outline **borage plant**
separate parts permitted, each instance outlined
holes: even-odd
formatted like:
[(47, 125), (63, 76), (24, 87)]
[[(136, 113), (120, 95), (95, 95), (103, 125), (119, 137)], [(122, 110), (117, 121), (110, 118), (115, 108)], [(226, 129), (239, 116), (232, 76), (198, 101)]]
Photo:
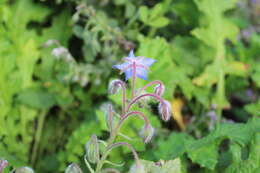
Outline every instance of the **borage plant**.
[[(114, 68), (119, 69), (121, 73), (125, 73), (125, 79), (126, 81), (132, 78), (131, 97), (130, 99), (127, 99), (126, 89), (126, 83), (118, 79), (111, 81), (108, 89), (110, 94), (117, 94), (121, 89), (122, 93), (122, 109), (120, 114), (117, 114), (113, 109), (112, 105), (108, 105), (106, 118), (108, 129), (109, 127), (110, 136), (107, 142), (102, 141), (98, 139), (96, 135), (92, 135), (92, 136), (86, 145), (86, 150), (85, 161), (91, 173), (95, 173), (114, 172), (118, 173), (119, 171), (113, 168), (103, 168), (105, 163), (111, 163), (107, 159), (111, 150), (117, 147), (121, 146), (125, 146), (129, 148), (134, 156), (135, 164), (130, 170), (138, 170), (143, 173), (144, 167), (139, 158), (137, 153), (133, 147), (129, 143), (125, 142), (116, 142), (116, 138), (120, 133), (120, 128), (127, 119), (129, 117), (135, 115), (140, 116), (144, 121), (144, 126), (140, 132), (140, 135), (145, 143), (150, 141), (154, 133), (154, 129), (150, 123), (149, 120), (145, 114), (139, 111), (133, 110), (133, 105), (137, 103), (145, 97), (151, 97), (159, 102), (159, 110), (161, 117), (164, 121), (168, 121), (171, 116), (171, 108), (169, 102), (161, 98), (162, 94), (163, 95), (165, 87), (160, 81), (156, 80), (149, 83), (137, 91), (136, 86), (136, 81), (137, 77), (142, 79), (147, 80), (147, 73), (149, 68), (156, 60), (150, 58), (146, 58), (142, 56), (135, 57), (132, 50), (127, 57), (123, 58), (124, 63), (112, 66)], [(146, 88), (154, 86), (154, 93), (145, 93)], [(101, 153), (99, 146), (100, 142), (101, 143), (105, 144), (105, 150)], [(68, 166), (67, 170), (77, 169), (78, 168), (75, 164)], [(89, 163), (96, 164), (96, 168), (94, 170)], [(115, 118), (118, 118), (118, 121), (115, 121)]]

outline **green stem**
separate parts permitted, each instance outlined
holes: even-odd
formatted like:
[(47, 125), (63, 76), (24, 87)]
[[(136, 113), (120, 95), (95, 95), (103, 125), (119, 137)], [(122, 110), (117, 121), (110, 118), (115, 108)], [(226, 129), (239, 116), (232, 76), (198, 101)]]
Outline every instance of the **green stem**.
[(152, 27), (148, 34), (149, 37), (154, 37), (155, 34), (157, 30), (157, 29), (158, 28)]
[(33, 166), (36, 162), (37, 155), (38, 151), (38, 149), (40, 142), (43, 128), (46, 115), (46, 111), (42, 111), (39, 116), (38, 121), (38, 125), (35, 136), (35, 142), (33, 147), (31, 161), (31, 162)]
[(96, 170), (95, 172), (98, 173), (102, 168), (103, 164), (104, 164), (107, 157), (109, 153), (109, 148), (114, 142), (116, 138), (119, 127), (118, 125), (114, 130), (115, 131), (111, 132), (111, 135), (108, 141), (107, 146), (104, 153), (101, 158), (97, 165)]
[(136, 64), (134, 61), (133, 66), (133, 75), (132, 88), (132, 97), (133, 99), (135, 95), (135, 91), (136, 79)]

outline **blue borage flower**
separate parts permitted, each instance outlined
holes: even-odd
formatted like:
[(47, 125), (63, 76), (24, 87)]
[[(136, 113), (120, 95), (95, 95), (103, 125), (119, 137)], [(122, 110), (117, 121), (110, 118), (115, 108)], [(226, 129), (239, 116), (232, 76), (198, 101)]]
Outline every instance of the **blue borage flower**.
[(142, 79), (147, 80), (147, 72), (149, 68), (156, 60), (150, 58), (146, 58), (142, 56), (135, 56), (133, 50), (131, 50), (128, 56), (128, 57), (123, 58), (125, 62), (121, 64), (115, 65), (113, 65), (113, 69), (114, 68), (120, 69), (121, 73), (125, 73), (125, 80), (127, 80), (133, 76), (134, 74), (138, 77)]

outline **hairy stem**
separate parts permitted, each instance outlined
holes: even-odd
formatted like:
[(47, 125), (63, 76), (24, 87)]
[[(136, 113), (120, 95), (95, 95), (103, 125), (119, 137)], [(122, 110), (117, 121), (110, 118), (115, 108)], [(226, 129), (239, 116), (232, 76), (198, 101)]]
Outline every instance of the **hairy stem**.
[(144, 94), (134, 98), (131, 100), (127, 107), (126, 112), (128, 112), (133, 104), (134, 104), (140, 99), (143, 97), (151, 97), (162, 103), (165, 101), (159, 96), (155, 94), (151, 94), (147, 93), (149, 94)]
[(124, 114), (126, 110), (125, 111), (126, 105), (126, 87), (124, 82), (120, 80), (118, 82), (120, 85), (122, 89), (122, 114)]
[(137, 153), (132, 146), (132, 145), (129, 144), (125, 142), (117, 142), (119, 143), (112, 144), (112, 145), (108, 147), (108, 152), (112, 150), (113, 148), (125, 145), (126, 146), (130, 149), (133, 154), (135, 159), (138, 165), (140, 162), (140, 161)]
[(161, 81), (157, 80), (155, 80), (147, 84), (142, 88), (141, 87), (140, 93), (142, 93), (142, 91), (143, 91), (149, 87), (155, 84), (162, 86), (163, 85)]
[(119, 122), (119, 129), (126, 118), (127, 119), (129, 116), (134, 115), (138, 115), (142, 116), (145, 122), (145, 127), (146, 129), (149, 128), (150, 123), (148, 118), (146, 117), (144, 113), (137, 111), (131, 111), (133, 112), (129, 112), (123, 116), (122, 117)]
[(133, 62), (133, 75), (132, 88), (132, 97), (133, 99), (135, 95), (135, 91), (136, 79), (136, 64), (137, 63)]

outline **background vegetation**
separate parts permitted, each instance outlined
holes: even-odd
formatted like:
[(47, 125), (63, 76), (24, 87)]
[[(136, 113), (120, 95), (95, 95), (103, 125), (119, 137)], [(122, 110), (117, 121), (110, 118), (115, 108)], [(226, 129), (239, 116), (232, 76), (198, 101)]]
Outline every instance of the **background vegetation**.
[[(63, 172), (69, 163), (74, 162), (79, 164), (86, 172), (83, 159), (85, 151), (84, 146), (91, 134), (95, 133), (102, 139), (106, 139), (107, 135), (102, 106), (108, 102), (119, 103), (119, 96), (107, 96), (107, 86), (109, 81), (117, 77), (116, 71), (110, 68), (132, 49), (138, 54), (159, 60), (153, 65), (149, 74), (149, 80), (157, 79), (163, 81), (166, 86), (165, 98), (171, 102), (173, 111), (173, 119), (165, 124), (159, 120), (155, 102), (145, 109), (152, 109), (154, 113), (148, 115), (157, 133), (152, 142), (145, 146), (135, 135), (137, 130), (132, 124), (142, 125), (138, 120), (132, 120), (122, 128), (128, 136), (134, 139), (128, 142), (133, 144), (143, 159), (156, 161), (160, 159), (169, 160), (180, 158), (183, 172), (215, 172), (238, 173), (255, 173), (260, 171), (260, 121), (259, 117), (260, 113), (260, 0), (254, 0), (126, 0), (1, 0), (0, 7), (0, 157), (9, 160), (9, 166), (6, 172), (20, 166), (29, 165), (40, 173)], [(110, 158), (116, 163), (127, 162), (121, 169), (126, 173), (133, 161), (129, 150), (117, 149)], [(142, 85), (147, 82), (140, 79), (138, 83)]]

